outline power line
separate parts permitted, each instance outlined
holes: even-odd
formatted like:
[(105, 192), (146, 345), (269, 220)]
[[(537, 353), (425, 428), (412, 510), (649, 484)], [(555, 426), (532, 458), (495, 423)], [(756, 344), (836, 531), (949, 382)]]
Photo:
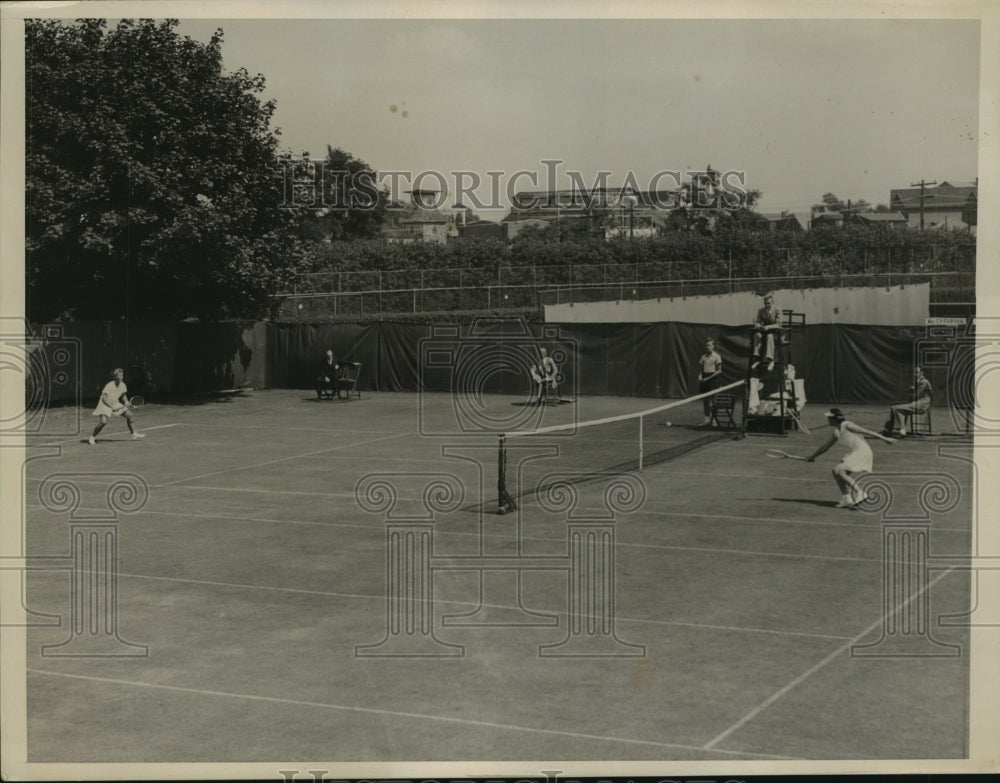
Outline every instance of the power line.
[(925, 215), (924, 205), (925, 199), (934, 198), (934, 195), (925, 195), (925, 187), (928, 185), (936, 185), (937, 181), (931, 182), (927, 182), (922, 179), (919, 183), (911, 183), (911, 187), (920, 187), (920, 228), (924, 230), (924, 213)]

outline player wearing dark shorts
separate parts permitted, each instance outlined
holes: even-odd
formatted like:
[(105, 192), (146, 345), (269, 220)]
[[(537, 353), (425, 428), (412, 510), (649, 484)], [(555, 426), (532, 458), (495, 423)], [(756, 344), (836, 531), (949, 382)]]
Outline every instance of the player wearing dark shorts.
[[(698, 378), (699, 386), (699, 394), (706, 393), (718, 388), (721, 384), (722, 359), (715, 349), (715, 343), (714, 339), (707, 339), (704, 353), (699, 360), (700, 369)], [(711, 397), (703, 397), (703, 404), (704, 419), (703, 426), (711, 423)]]

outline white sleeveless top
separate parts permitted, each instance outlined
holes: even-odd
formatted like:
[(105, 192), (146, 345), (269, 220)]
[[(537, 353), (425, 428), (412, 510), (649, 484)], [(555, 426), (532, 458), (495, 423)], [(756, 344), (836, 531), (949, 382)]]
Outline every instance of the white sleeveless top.
[(849, 450), (841, 461), (847, 470), (854, 472), (873, 470), (873, 452), (862, 435), (843, 427), (843, 423), (839, 427), (835, 428), (834, 433), (840, 443)]

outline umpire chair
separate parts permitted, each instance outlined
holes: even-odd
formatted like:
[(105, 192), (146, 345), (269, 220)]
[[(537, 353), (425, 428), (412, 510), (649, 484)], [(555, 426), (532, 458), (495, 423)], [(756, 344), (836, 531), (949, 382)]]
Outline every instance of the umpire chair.
[[(754, 433), (767, 433), (785, 436), (790, 431), (799, 430), (799, 412), (804, 400), (804, 384), (802, 379), (788, 378), (788, 370), (792, 357), (792, 339), (794, 335), (803, 331), (806, 324), (805, 314), (788, 309), (782, 311), (782, 321), (775, 337), (774, 364), (769, 370), (761, 357), (755, 357), (753, 349), (753, 328), (750, 334), (750, 353), (747, 364), (742, 425), (742, 434)], [(767, 399), (763, 393), (769, 386), (773, 386), (776, 393)]]

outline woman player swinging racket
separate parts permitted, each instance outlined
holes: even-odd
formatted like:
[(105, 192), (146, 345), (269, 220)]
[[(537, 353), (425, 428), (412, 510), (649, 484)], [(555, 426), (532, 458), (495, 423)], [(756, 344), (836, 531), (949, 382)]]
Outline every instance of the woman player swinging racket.
[(816, 458), (827, 451), (839, 440), (848, 450), (842, 461), (835, 466), (832, 473), (842, 494), (841, 500), (836, 504), (837, 508), (853, 507), (861, 503), (867, 498), (866, 492), (858, 486), (853, 474), (869, 473), (873, 468), (873, 453), (863, 436), (877, 437), (892, 446), (893, 440), (847, 420), (839, 408), (833, 408), (825, 413), (832, 430), (831, 438), (806, 459), (810, 462), (814, 462)]

